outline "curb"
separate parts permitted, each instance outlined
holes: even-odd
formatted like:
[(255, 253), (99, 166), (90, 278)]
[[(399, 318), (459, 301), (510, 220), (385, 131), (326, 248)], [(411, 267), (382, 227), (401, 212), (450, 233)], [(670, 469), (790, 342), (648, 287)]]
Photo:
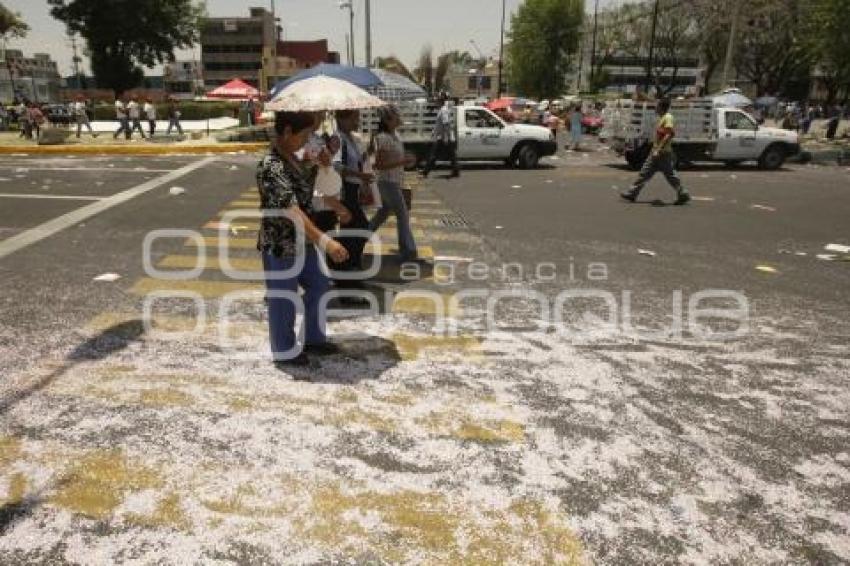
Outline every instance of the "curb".
[(154, 155), (187, 154), (225, 153), (240, 152), (256, 152), (268, 148), (268, 142), (254, 142), (252, 143), (223, 143), (207, 145), (169, 146), (162, 147), (154, 146), (126, 146), (122, 145), (112, 146), (77, 145), (13, 146), (0, 146), (0, 155), (22, 154), (35, 155)]
[(812, 151), (804, 150), (788, 161), (792, 163), (805, 164), (834, 165), (842, 166), (850, 163), (850, 152), (840, 148), (838, 149), (824, 149)]

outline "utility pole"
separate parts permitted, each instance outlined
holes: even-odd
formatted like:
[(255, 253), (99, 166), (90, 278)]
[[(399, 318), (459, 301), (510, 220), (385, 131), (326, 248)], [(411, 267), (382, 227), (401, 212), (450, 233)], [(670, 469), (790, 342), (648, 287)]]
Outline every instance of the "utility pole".
[(74, 74), (77, 78), (78, 85), (77, 83), (78, 88), (82, 89), (82, 79), (79, 66), (81, 59), (78, 54), (76, 38), (75, 35), (71, 34), (70, 37), (73, 55), (72, 60)]
[(590, 84), (591, 90), (593, 90), (596, 60), (597, 33), (598, 31), (598, 12), (599, 0), (595, 0), (594, 17), (594, 24), (592, 42), (591, 57), (590, 80)]
[(655, 0), (653, 11), (653, 16), (651, 28), (651, 33), (647, 63), (646, 74), (646, 83), (647, 95), (652, 82), (654, 49), (656, 33), (659, 5), (660, 0)]
[(349, 29), (350, 27), (349, 36), (349, 64), (353, 66), (355, 63), (355, 46), (354, 23), (354, 9), (353, 0), (345, 0), (338, 3), (340, 9), (349, 9)]
[(504, 57), (504, 42), (505, 30), (506, 8), (506, 0), (502, 0), (502, 9), (501, 28), (500, 43), (498, 69), (498, 75), (497, 98), (501, 98), (503, 93), (503, 71), (504, 65), (503, 61)]
[(365, 10), (366, 42), (366, 67), (371, 69), (372, 63), (372, 42), (371, 19), (371, 0), (365, 0)]
[(346, 59), (350, 65), (351, 63), (351, 53), (350, 36), (348, 32), (346, 32), (345, 36), (346, 58)]
[(731, 67), (734, 51), (737, 32), (740, 6), (741, 2), (739, 1), (733, 0), (732, 21), (723, 70), (721, 88), (724, 89), (729, 86), (728, 82), (730, 77)]

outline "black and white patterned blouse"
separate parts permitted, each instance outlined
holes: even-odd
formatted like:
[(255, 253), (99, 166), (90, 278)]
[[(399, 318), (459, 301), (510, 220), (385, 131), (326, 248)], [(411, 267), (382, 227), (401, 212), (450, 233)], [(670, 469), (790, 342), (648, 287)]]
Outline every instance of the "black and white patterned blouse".
[[(257, 176), (257, 184), (260, 195), (260, 208), (264, 211), (280, 211), (288, 209), (297, 204), (306, 215), (310, 216), (313, 212), (312, 197), (313, 191), (307, 174), (279, 154), (274, 146), (258, 165)], [(269, 252), (278, 257), (292, 257), (304, 251), (296, 249), (296, 232), (294, 224), (288, 219), (283, 217), (268, 217), (264, 215), (258, 237), (258, 251)]]

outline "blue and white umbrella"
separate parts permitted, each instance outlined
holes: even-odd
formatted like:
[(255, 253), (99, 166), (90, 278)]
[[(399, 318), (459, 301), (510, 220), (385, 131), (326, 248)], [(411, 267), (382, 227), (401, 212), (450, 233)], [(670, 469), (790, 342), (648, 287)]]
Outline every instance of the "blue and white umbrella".
[(742, 108), (750, 106), (753, 106), (753, 102), (748, 97), (736, 92), (730, 92), (713, 97), (713, 103), (715, 107), (725, 107)]

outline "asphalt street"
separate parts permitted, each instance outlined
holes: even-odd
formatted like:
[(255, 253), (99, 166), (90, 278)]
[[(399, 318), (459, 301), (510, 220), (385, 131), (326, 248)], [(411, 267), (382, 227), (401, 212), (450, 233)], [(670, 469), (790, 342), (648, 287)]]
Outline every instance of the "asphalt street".
[[(369, 248), (381, 265), (370, 285), (377, 301), (372, 313), (341, 313), (328, 327), (345, 354), (322, 362), (311, 383), (294, 381), (269, 365), (261, 280), (228, 276), (218, 249), (226, 241), (234, 268), (257, 271), (256, 219), (240, 218), (221, 230), (223, 214), (257, 208), (253, 155), (59, 158), (7, 155), (0, 164), (0, 563), (327, 564), (841, 564), (850, 562), (850, 353), (850, 261), (818, 259), (827, 244), (849, 244), (850, 169), (791, 165), (775, 172), (701, 165), (681, 172), (695, 202), (685, 207), (664, 206), (675, 196), (658, 177), (634, 205), (616, 196), (635, 177), (603, 145), (589, 144), (584, 152), (562, 152), (535, 171), (515, 171), (493, 164), (466, 165), (460, 180), (438, 172), (414, 185), (413, 225), (421, 253), (434, 264), (417, 273), (397, 264), (392, 223), (379, 233), (385, 249)], [(153, 242), (146, 270), (142, 244), (152, 230), (184, 230)], [(725, 309), (694, 324), (688, 317), (708, 308)], [(169, 279), (194, 267), (201, 256), (206, 260), (201, 274)], [(690, 302), (707, 290), (716, 297)]]

